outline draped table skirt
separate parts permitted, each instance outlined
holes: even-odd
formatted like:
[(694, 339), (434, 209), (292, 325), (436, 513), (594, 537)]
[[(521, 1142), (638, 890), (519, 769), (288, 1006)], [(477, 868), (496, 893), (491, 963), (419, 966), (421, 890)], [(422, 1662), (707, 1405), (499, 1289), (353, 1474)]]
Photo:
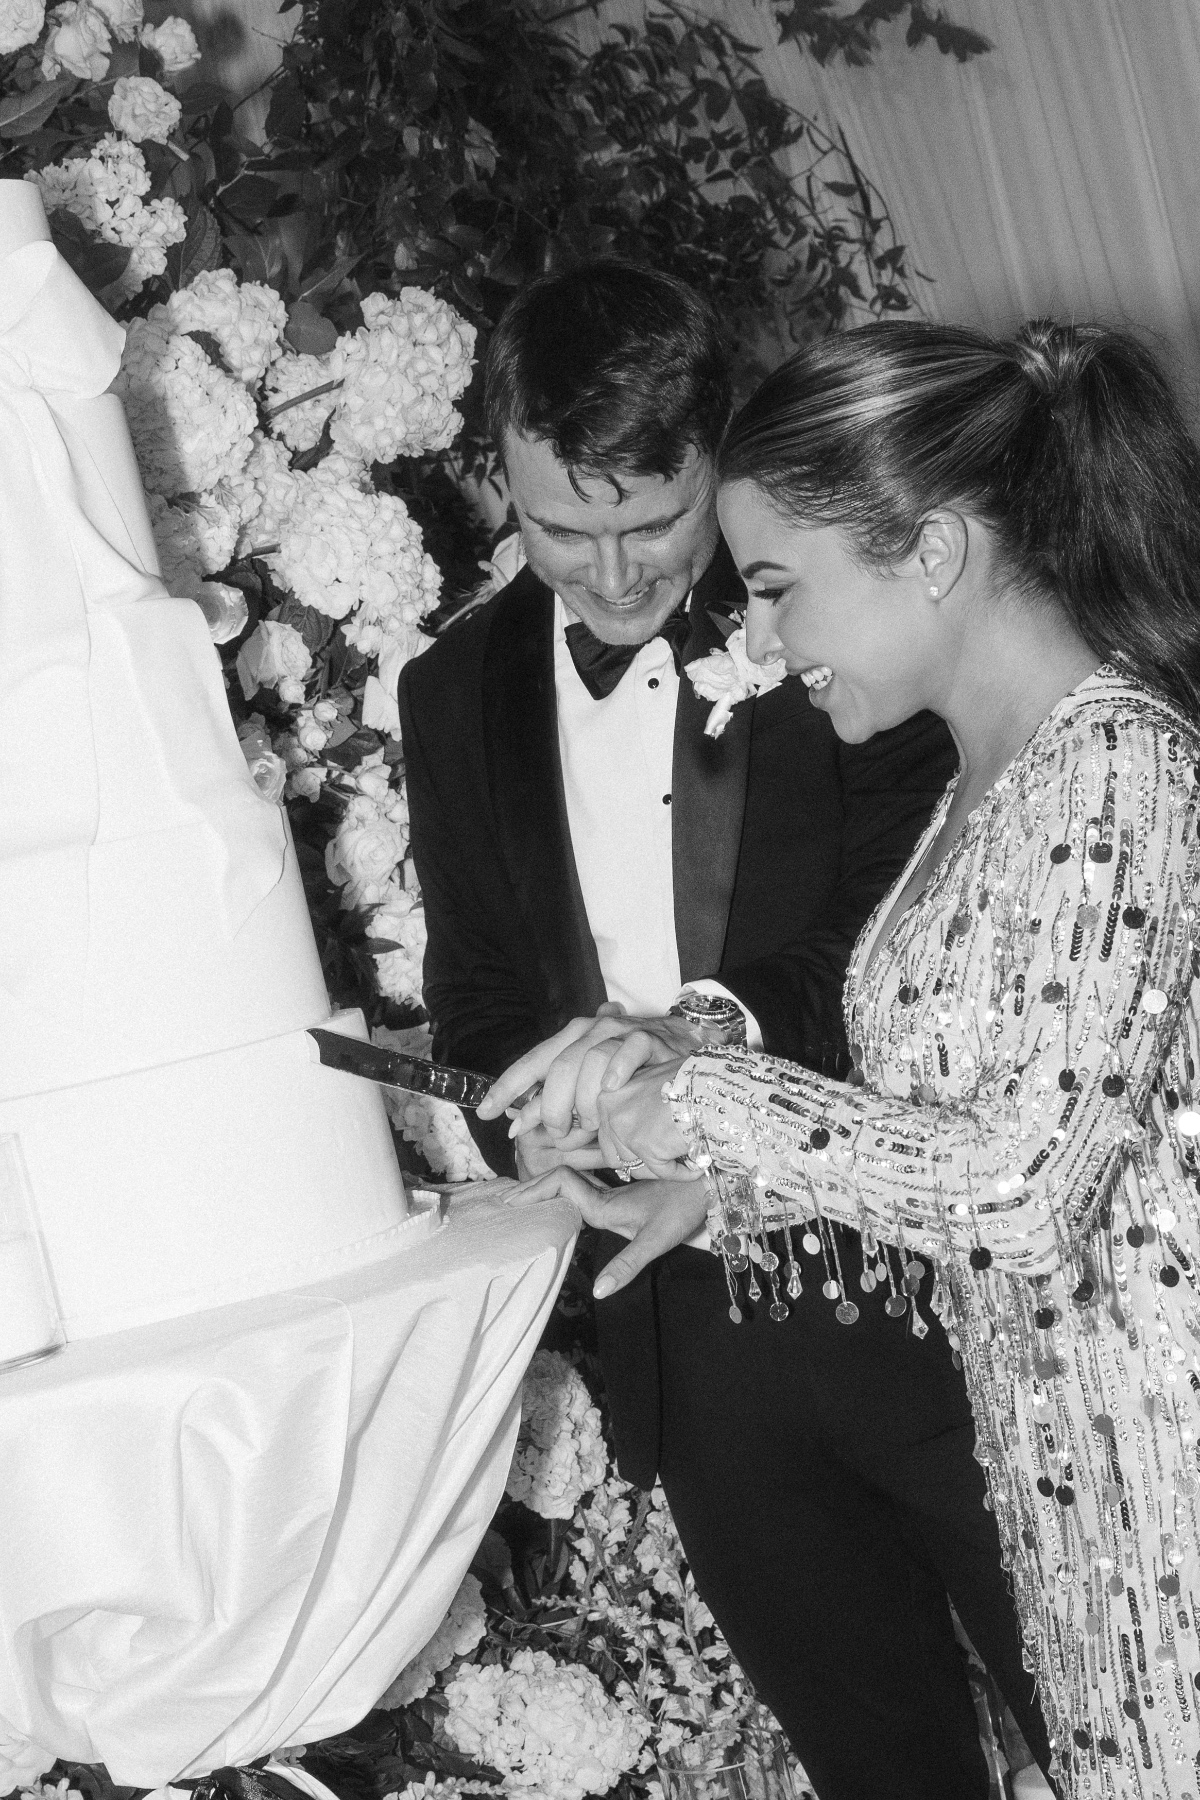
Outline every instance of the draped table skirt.
[(358, 1722), (440, 1623), (502, 1494), (520, 1416), (520, 1384), (567, 1266), (578, 1218), (566, 1203), (508, 1210), (485, 1183), (415, 1220), (405, 1250), (375, 1265), (296, 1290), (73, 1344), (48, 1361), (0, 1374), (0, 1794), (44, 1771), (56, 1757), (105, 1764), (116, 1784), (154, 1788), (341, 1732)]

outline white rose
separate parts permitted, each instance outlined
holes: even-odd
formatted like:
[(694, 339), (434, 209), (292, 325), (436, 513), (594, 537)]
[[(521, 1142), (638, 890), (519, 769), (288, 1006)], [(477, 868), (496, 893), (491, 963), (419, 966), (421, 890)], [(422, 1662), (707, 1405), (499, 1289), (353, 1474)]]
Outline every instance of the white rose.
[(225, 583), (204, 581), (192, 597), (205, 616), (213, 642), (217, 644), (229, 642), (241, 635), (249, 620), (248, 604), (241, 590)]
[(239, 652), (237, 660), (237, 671), (246, 700), (251, 699), (259, 687), (276, 686), (286, 681), (299, 684), (301, 700), (304, 682), (312, 667), (311, 655), (301, 636), (293, 627), (278, 621), (261, 621)]
[(729, 721), (733, 706), (755, 695), (771, 691), (786, 678), (786, 666), (782, 659), (774, 658), (763, 664), (751, 662), (746, 651), (745, 626), (734, 631), (727, 640), (725, 650), (711, 650), (707, 656), (687, 664), (685, 672), (699, 696), (716, 702), (705, 725), (705, 735), (715, 738), (721, 736)]
[(151, 77), (123, 76), (116, 81), (108, 105), (108, 115), (115, 128), (136, 143), (146, 140), (165, 144), (181, 122), (181, 103)]
[(197, 41), (191, 25), (185, 18), (170, 15), (160, 25), (144, 24), (139, 35), (140, 42), (158, 55), (162, 62), (165, 78), (171, 79), (185, 72), (199, 61), (200, 53)]
[(404, 825), (386, 818), (378, 818), (372, 823), (362, 823), (348, 814), (337, 833), (326, 848), (326, 866), (331, 882), (346, 889), (341, 903), (345, 909), (368, 902), (372, 894), (382, 890), (390, 875), (403, 860), (408, 846), (408, 831)]
[(276, 803), (282, 798), (287, 778), (287, 764), (271, 749), (271, 739), (262, 716), (256, 714), (239, 725), (237, 734), (241, 748), (252, 777), (264, 798)]
[(119, 40), (130, 41), (137, 36), (143, 20), (143, 0), (92, 0), (92, 4), (103, 14), (113, 35)]
[(247, 763), (255, 783), (264, 799), (276, 803), (280, 801), (284, 793), (287, 780), (287, 770), (284, 761), (271, 751), (252, 758), (247, 756)]
[(290, 775), (286, 794), (290, 798), (302, 798), (311, 802), (318, 798), (328, 772), (322, 767), (307, 766), (294, 771)]
[(111, 41), (105, 17), (87, 0), (65, 0), (64, 4), (55, 7), (51, 15), (53, 23), (43, 51), (42, 72), (47, 80), (55, 78), (64, 70), (82, 80), (99, 81), (106, 72), (111, 52)]
[(0, 54), (10, 54), (35, 41), (43, 28), (45, 17), (44, 0), (0, 0)]

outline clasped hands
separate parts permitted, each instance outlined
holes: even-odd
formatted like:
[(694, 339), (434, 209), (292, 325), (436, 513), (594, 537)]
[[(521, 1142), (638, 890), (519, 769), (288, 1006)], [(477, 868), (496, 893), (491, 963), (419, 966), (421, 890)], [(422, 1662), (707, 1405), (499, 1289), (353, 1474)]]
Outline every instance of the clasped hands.
[[(661, 1093), (701, 1042), (695, 1028), (676, 1016), (648, 1019), (628, 1018), (621, 1007), (608, 1004), (593, 1018), (578, 1018), (516, 1062), (498, 1079), (479, 1108), (480, 1119), (497, 1119), (532, 1088), (539, 1088), (516, 1112), (509, 1132), (517, 1144), (519, 1171), (528, 1177), (508, 1196), (512, 1204), (532, 1204), (558, 1196), (572, 1200), (588, 1223), (631, 1239), (628, 1247), (605, 1267), (593, 1290), (600, 1299), (626, 1285), (649, 1262), (691, 1237), (704, 1221), (708, 1205), (707, 1184), (681, 1162), (688, 1148)], [(584, 1172), (601, 1168), (625, 1169), (636, 1178), (618, 1189), (604, 1186)]]

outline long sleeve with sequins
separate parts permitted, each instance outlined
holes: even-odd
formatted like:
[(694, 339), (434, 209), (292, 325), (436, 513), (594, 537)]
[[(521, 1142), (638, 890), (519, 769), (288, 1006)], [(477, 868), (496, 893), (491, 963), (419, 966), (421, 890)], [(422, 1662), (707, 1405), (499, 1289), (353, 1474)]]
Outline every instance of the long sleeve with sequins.
[[(1175, 716), (1113, 674), (1103, 672), (1057, 707), (970, 819), (925, 891), (871, 958), (869, 925), (850, 968), (846, 1004), (857, 1086), (843, 1086), (781, 1061), (739, 1053), (706, 1052), (685, 1063), (676, 1086), (676, 1120), (699, 1152), (727, 1169), (754, 1171), (768, 1222), (798, 1221), (816, 1210), (894, 1241), (920, 1242), (1027, 1275), (1061, 1262), (1065, 1241), (1088, 1228), (1119, 1165), (1131, 1163), (1153, 1182), (1155, 1137), (1166, 1130), (1186, 1167), (1200, 1119), (1192, 1109), (1192, 1065), (1185, 1000), (1192, 975), (1198, 877), (1196, 740)], [(1151, 1085), (1166, 1093), (1166, 1104), (1148, 1113)]]

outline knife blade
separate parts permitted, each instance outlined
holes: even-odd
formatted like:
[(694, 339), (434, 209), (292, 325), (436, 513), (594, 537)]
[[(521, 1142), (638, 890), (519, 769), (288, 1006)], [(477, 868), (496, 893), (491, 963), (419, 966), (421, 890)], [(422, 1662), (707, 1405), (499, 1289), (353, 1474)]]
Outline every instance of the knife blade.
[[(308, 1035), (316, 1045), (322, 1065), (384, 1085), (450, 1102), (464, 1109), (476, 1109), (493, 1085), (494, 1078), (485, 1074), (434, 1063), (427, 1059), (392, 1050), (322, 1028), (309, 1028)], [(518, 1109), (537, 1089), (531, 1089), (512, 1103)]]

